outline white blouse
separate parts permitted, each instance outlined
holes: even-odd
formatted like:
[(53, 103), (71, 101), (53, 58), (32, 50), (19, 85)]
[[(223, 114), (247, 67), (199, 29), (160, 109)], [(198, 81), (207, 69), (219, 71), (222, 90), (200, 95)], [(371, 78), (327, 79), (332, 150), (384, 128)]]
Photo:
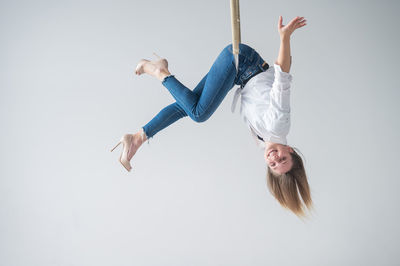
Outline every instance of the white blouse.
[[(290, 128), (290, 88), (292, 80), (292, 75), (282, 71), (280, 65), (274, 64), (274, 67), (270, 67), (265, 71), (258, 74), (250, 79), (246, 84), (243, 89), (237, 88), (234, 97), (231, 110), (234, 112), (239, 95), (241, 95), (241, 102), (240, 113), (245, 122), (249, 127), (252, 134), (260, 148), (265, 148), (265, 141), (287, 145), (286, 137)], [(263, 138), (264, 141), (260, 140), (257, 135)]]

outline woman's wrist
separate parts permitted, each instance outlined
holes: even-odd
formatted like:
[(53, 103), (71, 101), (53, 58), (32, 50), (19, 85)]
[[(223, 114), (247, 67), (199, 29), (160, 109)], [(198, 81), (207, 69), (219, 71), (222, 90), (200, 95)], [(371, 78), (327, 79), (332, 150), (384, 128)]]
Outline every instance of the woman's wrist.
[(280, 37), (281, 42), (285, 42), (290, 41), (290, 34), (281, 34)]

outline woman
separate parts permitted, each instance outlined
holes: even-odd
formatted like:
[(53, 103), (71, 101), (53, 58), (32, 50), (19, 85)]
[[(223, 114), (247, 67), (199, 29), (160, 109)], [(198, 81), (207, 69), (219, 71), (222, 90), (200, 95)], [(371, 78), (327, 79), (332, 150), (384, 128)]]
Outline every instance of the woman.
[(269, 66), (254, 49), (244, 44), (239, 45), (239, 66), (236, 70), (231, 44), (223, 49), (207, 74), (200, 82), (193, 91), (181, 84), (168, 70), (168, 63), (166, 59), (155, 61), (141, 60), (136, 69), (137, 76), (145, 73), (155, 77), (167, 88), (176, 101), (163, 109), (148, 123), (140, 129), (136, 134), (125, 134), (111, 152), (122, 142), (124, 147), (119, 160), (127, 170), (131, 170), (130, 161), (142, 143), (179, 119), (188, 116), (196, 122), (204, 122), (213, 114), (234, 84), (241, 85), (235, 94), (232, 111), (236, 103), (237, 97), (241, 93), (241, 114), (259, 145), (265, 149), (264, 155), (267, 165), (267, 183), (271, 192), (281, 205), (289, 209), (299, 216), (304, 215), (305, 207), (310, 208), (312, 204), (309, 187), (302, 160), (295, 150), (286, 144), (286, 138), (290, 125), (290, 86), (292, 77), (289, 73), (291, 64), (290, 45), (290, 36), (297, 29), (306, 25), (305, 17), (296, 17), (288, 25), (282, 25), (282, 17), (280, 16), (278, 22), (278, 30), (281, 42), (278, 57), (273, 68)]

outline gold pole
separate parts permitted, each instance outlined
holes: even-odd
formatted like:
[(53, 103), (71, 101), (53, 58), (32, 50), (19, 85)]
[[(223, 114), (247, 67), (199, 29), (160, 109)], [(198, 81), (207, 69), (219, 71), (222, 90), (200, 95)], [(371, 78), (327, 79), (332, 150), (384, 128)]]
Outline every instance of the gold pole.
[(239, 45), (240, 41), (241, 43), (240, 23), (240, 15), (239, 4), (239, 0), (231, 0), (230, 3), (231, 11), (231, 15), (232, 35), (232, 50), (235, 57), (236, 68), (238, 68), (238, 63)]

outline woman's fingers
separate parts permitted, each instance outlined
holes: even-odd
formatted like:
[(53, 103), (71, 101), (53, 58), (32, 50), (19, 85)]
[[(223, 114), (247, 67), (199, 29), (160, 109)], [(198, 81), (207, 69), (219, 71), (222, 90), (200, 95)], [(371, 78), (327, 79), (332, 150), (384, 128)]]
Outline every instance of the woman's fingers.
[(290, 23), (290, 26), (294, 28), (292, 29), (296, 29), (301, 27), (305, 25), (306, 25), (306, 21), (304, 17), (298, 17), (294, 18)]
[(304, 22), (304, 17), (297, 17), (291, 21), (293, 21), (293, 24), (297, 25), (298, 24), (302, 22), (303, 20)]
[(306, 18), (305, 20), (303, 16), (301, 19), (297, 21), (296, 28), (298, 28), (302, 27), (306, 25)]
[(288, 24), (288, 26), (292, 26), (297, 24), (296, 23), (302, 18), (300, 17), (295, 17), (295, 18), (291, 20)]
[(300, 17), (298, 16), (294, 18), (286, 25), (284, 25), (282, 24), (283, 20), (282, 16), (279, 16), (278, 25), (278, 29), (281, 35), (283, 34), (285, 35), (289, 35), (289, 36), (297, 29), (302, 27), (306, 25), (306, 20), (304, 17)]
[(301, 24), (307, 21), (304, 19), (306, 18), (302, 17), (298, 20), (297, 19), (297, 24)]

